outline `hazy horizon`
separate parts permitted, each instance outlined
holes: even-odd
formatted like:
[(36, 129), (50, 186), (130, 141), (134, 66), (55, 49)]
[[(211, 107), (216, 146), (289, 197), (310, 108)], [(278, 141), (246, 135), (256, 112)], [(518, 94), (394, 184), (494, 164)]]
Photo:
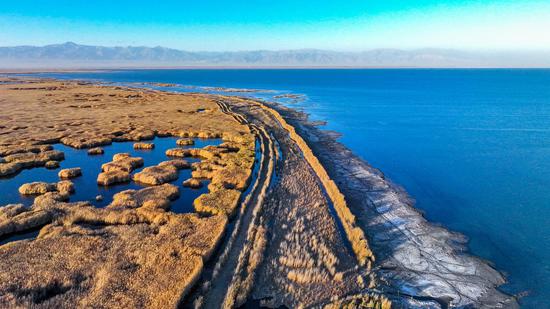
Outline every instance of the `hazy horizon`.
[(251, 67), (255, 68), (266, 67), (320, 67), (335, 68), (339, 67), (364, 68), (388, 67), (393, 68), (409, 67), (416, 68), (550, 68), (550, 51), (544, 52), (491, 51), (477, 52), (454, 49), (436, 49), (432, 48), (416, 49), (374, 49), (357, 52), (346, 52), (316, 49), (275, 50), (223, 51), (206, 51), (196, 52), (163, 47), (129, 46), (118, 46), (112, 47), (76, 44), (72, 42), (40, 46), (27, 45), (10, 47), (0, 47), (0, 69), (57, 69), (94, 68), (163, 68), (196, 67)]
[(491, 48), (449, 48), (428, 46), (409, 48), (385, 47), (375, 47), (356, 50), (344, 50), (336, 48), (331, 49), (327, 48), (301, 47), (294, 48), (264, 49), (237, 49), (215, 50), (197, 49), (179, 48), (171, 46), (159, 44), (141, 45), (127, 45), (123, 44), (101, 45), (87, 44), (74, 39), (67, 41), (61, 41), (44, 44), (29, 44), (7, 45), (0, 45), (0, 48), (31, 47), (45, 47), (50, 46), (72, 44), (82, 46), (113, 48), (157, 48), (170, 49), (188, 52), (199, 53), (233, 53), (246, 52), (265, 51), (274, 52), (297, 51), (322, 51), (342, 53), (362, 53), (377, 50), (419, 51), (433, 50), (446, 51), (454, 51), (474, 53), (550, 53), (550, 45), (546, 48), (534, 49)]

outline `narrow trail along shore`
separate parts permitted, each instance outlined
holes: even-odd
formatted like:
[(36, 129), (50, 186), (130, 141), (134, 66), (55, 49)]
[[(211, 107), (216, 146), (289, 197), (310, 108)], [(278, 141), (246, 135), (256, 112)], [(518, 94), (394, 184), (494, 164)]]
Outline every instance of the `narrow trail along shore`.
[[(63, 156), (50, 147), (59, 143), (78, 149), (106, 147), (115, 142), (134, 141), (137, 148), (146, 146), (155, 152), (154, 145), (142, 142), (160, 136), (180, 137), (179, 145), (186, 145), (188, 137), (221, 138), (223, 144), (201, 148), (174, 147), (166, 152), (167, 162), (146, 169), (147, 176), (155, 180), (153, 185), (117, 193), (113, 202), (104, 208), (95, 207), (90, 201), (71, 201), (67, 182), (26, 186), (49, 189), (37, 196), (32, 206), (14, 205), (0, 206), (0, 237), (36, 229), (41, 232), (33, 238), (10, 241), (0, 247), (0, 259), (7, 262), (0, 266), (0, 306), (44, 307), (109, 306), (168, 308), (306, 307), (445, 308), (470, 306), (493, 308), (515, 307), (514, 300), (495, 289), (504, 279), (484, 262), (463, 253), (457, 245), (458, 235), (430, 225), (413, 209), (402, 191), (332, 138), (308, 123), (305, 115), (272, 103), (233, 96), (202, 94), (181, 94), (68, 81), (6, 78), (4, 84), (0, 79), (0, 102), (8, 112), (0, 117), (4, 121), (0, 129), (0, 172), (11, 178), (28, 169), (42, 168), (48, 161), (63, 161)], [(179, 183), (162, 183), (167, 172), (177, 173), (177, 167), (192, 169), (192, 183), (208, 180), (208, 192), (194, 200), (194, 213), (173, 213), (169, 203), (179, 197)], [(105, 174), (124, 174), (128, 182), (141, 159), (118, 153), (114, 158), (105, 158)], [(182, 159), (200, 156), (201, 162), (187, 164)]]
[(241, 211), (233, 229), (233, 235), (226, 243), (210, 278), (202, 284), (202, 291), (198, 292), (194, 305), (206, 308), (229, 308), (241, 306), (249, 302), (253, 292), (256, 299), (261, 299), (261, 305), (276, 307), (284, 305), (290, 307), (318, 305), (334, 303), (334, 295), (355, 295), (363, 300), (377, 302), (382, 306), (383, 298), (360, 291), (369, 279), (367, 267), (364, 271), (352, 252), (346, 248), (344, 235), (338, 231), (336, 218), (332, 217), (328, 208), (329, 201), (325, 197), (322, 186), (312, 169), (308, 168), (301, 151), (287, 135), (281, 125), (270, 113), (257, 109), (262, 114), (248, 114), (242, 110), (251, 110), (246, 101), (239, 103), (233, 98), (224, 97), (216, 101), (223, 112), (231, 115), (239, 122), (249, 124), (257, 134), (262, 154), (259, 173), (251, 191), (241, 206)]
[[(255, 242), (255, 232), (261, 231), (262, 223), (258, 221), (258, 214), (264, 202), (264, 198), (271, 181), (276, 158), (273, 144), (268, 134), (261, 128), (250, 125), (258, 140), (260, 156), (258, 171), (254, 183), (250, 184), (251, 190), (242, 202), (230, 236), (222, 246), (222, 251), (218, 258), (208, 280), (203, 283), (201, 294), (194, 302), (195, 307), (201, 305), (206, 308), (232, 307), (238, 297), (242, 298), (242, 295), (248, 295), (249, 290), (239, 291), (238, 275), (243, 272), (244, 254), (250, 254), (250, 244)], [(230, 115), (237, 121), (244, 124), (249, 124), (241, 115), (233, 113), (224, 102), (216, 102), (223, 112)]]

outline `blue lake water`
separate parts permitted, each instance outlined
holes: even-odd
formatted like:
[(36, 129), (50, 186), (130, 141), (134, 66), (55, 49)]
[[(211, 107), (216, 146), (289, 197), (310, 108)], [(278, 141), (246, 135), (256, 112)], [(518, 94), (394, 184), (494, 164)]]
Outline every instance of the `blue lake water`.
[[(470, 238), (469, 247), (472, 253), (494, 262), (496, 268), (506, 273), (510, 282), (502, 289), (510, 293), (529, 292), (528, 296), (521, 299), (522, 306), (528, 308), (548, 307), (550, 303), (550, 181), (550, 70), (381, 70), (140, 70), (107, 72), (46, 74), (53, 77), (91, 79), (112, 82), (157, 82), (196, 86), (271, 89), (279, 92), (243, 93), (269, 99), (280, 93), (304, 93), (308, 99), (291, 105), (311, 114), (313, 119), (329, 121), (326, 128), (344, 134), (340, 140), (357, 154), (382, 171), (391, 179), (404, 187), (417, 202), (416, 206), (424, 211), (428, 219), (465, 234)], [(176, 87), (169, 90), (190, 91), (188, 87)]]
[[(37, 181), (53, 183), (59, 181), (58, 172), (64, 168), (80, 167), (82, 171), (82, 176), (71, 179), (75, 187), (75, 193), (70, 196), (70, 201), (88, 201), (98, 207), (103, 207), (111, 203), (113, 195), (119, 192), (130, 189), (139, 190), (147, 186), (132, 181), (107, 187), (97, 185), (97, 176), (101, 171), (101, 165), (111, 161), (114, 154), (121, 153), (129, 153), (134, 157), (141, 157), (144, 161), (144, 166), (135, 170), (132, 174), (139, 172), (145, 167), (157, 165), (161, 162), (172, 159), (165, 155), (165, 151), (171, 148), (177, 148), (176, 142), (177, 138), (169, 137), (157, 138), (151, 141), (156, 147), (152, 150), (133, 150), (133, 142), (123, 142), (101, 147), (105, 150), (103, 155), (88, 155), (86, 149), (76, 149), (59, 144), (53, 145), (54, 149), (63, 151), (66, 159), (60, 162), (60, 168), (50, 170), (43, 167), (41, 168), (25, 169), (15, 176), (0, 178), (0, 206), (12, 203), (21, 203), (27, 206), (33, 205), (34, 196), (19, 195), (18, 189), (22, 184)], [(183, 169), (179, 171), (178, 179), (170, 182), (180, 188), (180, 197), (171, 203), (171, 211), (178, 213), (184, 213), (193, 212), (193, 201), (200, 195), (207, 192), (207, 180), (203, 181), (204, 187), (193, 189), (182, 186), (182, 182), (191, 177), (191, 169)], [(221, 139), (200, 139), (196, 138), (193, 146), (182, 146), (186, 148), (200, 148), (210, 145), (217, 145), (221, 144)], [(190, 163), (199, 161), (199, 158), (184, 158)], [(98, 194), (104, 198), (99, 202), (95, 199)]]

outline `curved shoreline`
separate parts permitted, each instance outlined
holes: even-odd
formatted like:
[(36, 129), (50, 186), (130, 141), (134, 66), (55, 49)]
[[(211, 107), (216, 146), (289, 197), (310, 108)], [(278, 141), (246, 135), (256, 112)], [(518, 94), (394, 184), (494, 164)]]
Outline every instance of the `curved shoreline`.
[[(404, 190), (385, 178), (382, 173), (354, 154), (337, 140), (330, 132), (321, 130), (307, 120), (306, 114), (276, 103), (265, 102), (255, 99), (245, 98), (246, 103), (239, 115), (251, 117), (253, 121), (266, 122), (265, 118), (254, 116), (254, 102), (263, 107), (278, 128), (270, 130), (272, 134), (278, 134), (277, 138), (292, 139), (292, 143), (287, 142), (287, 149), (299, 148), (298, 152), (294, 154), (298, 160), (305, 160), (318, 177), (317, 181), (327, 189), (324, 195), (343, 204), (351, 218), (341, 211), (331, 217), (344, 223), (347, 237), (353, 244), (355, 227), (367, 234), (370, 246), (377, 258), (372, 270), (377, 278), (376, 286), (362, 289), (364, 293), (373, 292), (387, 296), (394, 304), (408, 307), (422, 307), (439, 308), (471, 306), (489, 308), (518, 307), (514, 298), (499, 291), (497, 287), (505, 282), (504, 276), (491, 267), (487, 262), (469, 254), (464, 245), (466, 241), (463, 235), (446, 230), (427, 221), (418, 210), (413, 207), (413, 203)], [(254, 243), (253, 238), (247, 237), (247, 244)], [(364, 237), (358, 237), (358, 244), (364, 242)], [(354, 249), (361, 262), (361, 252)], [(233, 100), (239, 97), (232, 95), (227, 97)], [(269, 228), (269, 222), (260, 226)], [(308, 192), (300, 191), (306, 198)], [(242, 293), (250, 296), (249, 290)], [(268, 251), (264, 257), (270, 257)]]
[[(326, 171), (329, 181), (336, 183), (337, 191), (341, 191), (351, 210), (351, 215), (355, 216), (368, 240), (367, 248), (373, 251), (375, 260), (372, 270), (380, 280), (376, 290), (389, 298), (394, 305), (399, 304), (408, 307), (419, 307), (441, 308), (471, 306), (486, 308), (515, 308), (520, 307), (515, 297), (502, 292), (497, 288), (507, 282), (505, 276), (486, 261), (472, 254), (466, 247), (467, 239), (465, 235), (428, 221), (420, 210), (414, 207), (414, 202), (405, 189), (385, 178), (383, 172), (373, 167), (337, 140), (339, 133), (319, 129), (316, 121), (309, 122), (307, 113), (276, 102), (268, 101), (255, 97), (240, 97), (228, 91), (227, 96), (257, 103), (280, 119), (281, 126), (286, 129), (293, 140), (302, 148), (292, 135), (294, 130), (296, 136), (305, 141), (304, 145), (312, 150), (313, 156)], [(368, 202), (364, 203), (361, 192), (366, 192)], [(427, 268), (418, 264), (431, 264)], [(282, 121), (286, 122), (291, 129), (289, 130)], [(224, 87), (217, 87), (222, 93)], [(316, 165), (308, 160), (311, 166)], [(322, 175), (318, 175), (322, 183)]]
[(381, 171), (371, 166), (338, 141), (330, 131), (323, 131), (310, 122), (307, 114), (274, 102), (261, 102), (278, 113), (293, 127), (312, 149), (314, 153), (344, 194), (353, 213), (357, 216), (359, 224), (368, 236), (370, 246), (376, 257), (373, 269), (379, 279), (379, 289), (395, 304), (399, 304), (409, 307), (426, 307), (441, 308), (471, 306), (486, 308), (515, 308), (519, 307), (515, 297), (502, 293), (497, 287), (507, 282), (504, 276), (487, 262), (471, 254), (465, 246), (467, 240), (465, 236), (429, 222), (418, 209), (414, 208), (414, 203), (405, 190), (384, 177)]

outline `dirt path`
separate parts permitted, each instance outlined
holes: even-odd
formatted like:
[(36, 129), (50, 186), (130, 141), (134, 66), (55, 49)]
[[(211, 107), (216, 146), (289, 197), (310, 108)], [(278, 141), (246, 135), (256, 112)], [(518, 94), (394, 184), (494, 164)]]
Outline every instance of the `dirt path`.
[[(248, 225), (248, 229), (242, 228), (222, 274), (218, 276), (205, 304), (207, 308), (219, 307), (221, 294), (225, 287), (224, 307), (233, 307), (241, 305), (252, 298), (262, 300), (264, 305), (289, 307), (318, 305), (330, 302), (333, 295), (346, 295), (360, 292), (362, 285), (368, 284), (368, 274), (365, 269), (359, 265), (353, 253), (346, 244), (346, 240), (329, 208), (330, 202), (325, 195), (323, 187), (315, 173), (306, 161), (300, 149), (279, 122), (269, 113), (246, 102), (227, 98), (219, 108), (225, 112), (232, 110), (237, 114), (235, 118), (241, 120), (246, 119), (251, 125), (262, 129), (264, 133), (262, 138), (268, 141), (270, 151), (274, 151), (277, 144), (282, 160), (275, 162), (276, 181), (263, 199), (263, 206), (257, 203), (250, 216), (245, 212), (243, 226)], [(254, 289), (250, 286), (254, 282)]]
[[(270, 185), (276, 158), (273, 143), (270, 137), (264, 129), (254, 125), (250, 124), (251, 131), (255, 133), (260, 146), (261, 157), (259, 163), (258, 175), (253, 183), (249, 185), (253, 187), (242, 203), (231, 235), (225, 244), (222, 252), (218, 258), (212, 276), (205, 285), (209, 287), (202, 294), (202, 307), (207, 308), (218, 308), (225, 303), (227, 307), (231, 307), (230, 303), (233, 302), (239, 291), (238, 275), (242, 269), (244, 260), (243, 256), (247, 253), (247, 243), (254, 242), (253, 231), (257, 228), (258, 222), (258, 214), (264, 202), (265, 193)], [(221, 111), (234, 117), (236, 121), (244, 124), (249, 122), (242, 116), (232, 112), (228, 105), (221, 101), (217, 103)]]

